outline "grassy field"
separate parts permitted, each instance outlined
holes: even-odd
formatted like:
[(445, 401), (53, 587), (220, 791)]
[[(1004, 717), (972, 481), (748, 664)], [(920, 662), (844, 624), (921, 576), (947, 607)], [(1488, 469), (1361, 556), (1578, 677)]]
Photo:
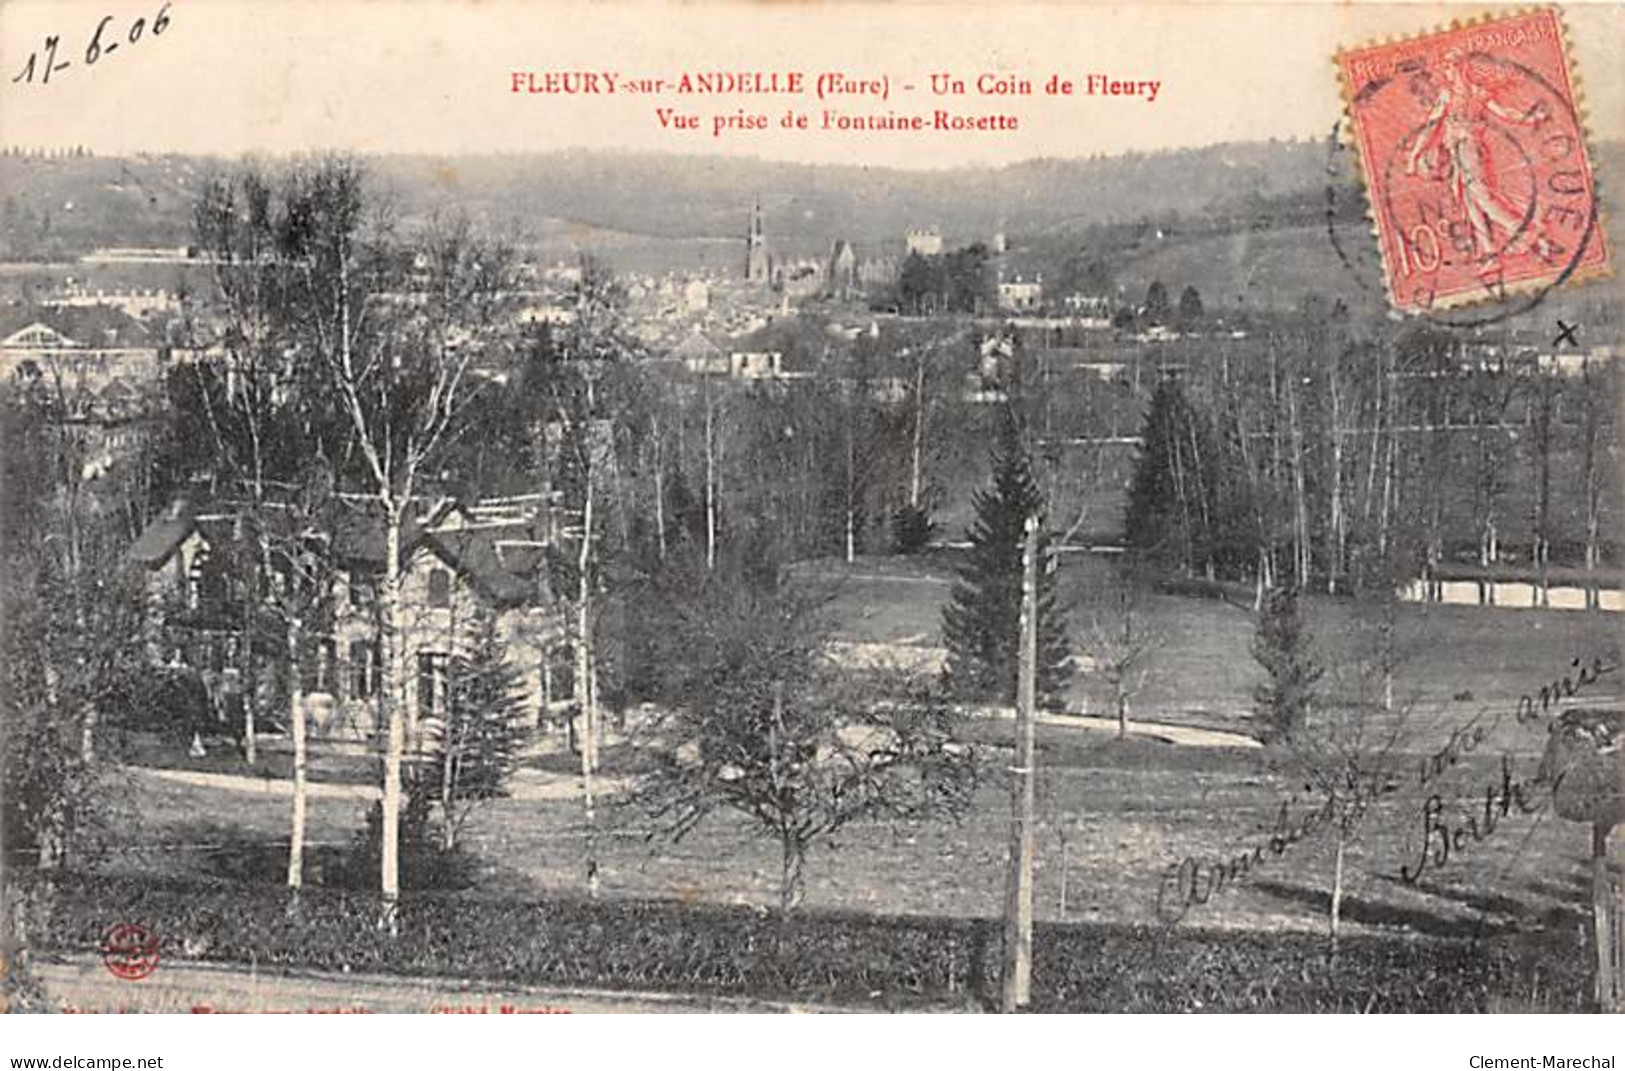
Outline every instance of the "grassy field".
[[(1426, 751), (1481, 708), (1510, 712), (1517, 696), (1560, 674), (1572, 656), (1615, 652), (1612, 615), (1405, 607), (1402, 632), (1412, 656), (1402, 671), (1400, 692), (1421, 697), (1408, 751), (1347, 847), (1343, 915), (1348, 932), (1415, 941), (1582, 934), (1588, 924), (1588, 827), (1555, 818), (1534, 778), (1544, 733), (1506, 717), (1475, 753), (1423, 783), (1417, 766)], [(1326, 925), (1335, 841), (1325, 827), (1274, 854), (1268, 847), (1284, 802), (1289, 822), (1299, 823), (1317, 804), (1263, 749), (1185, 746), (1062, 723), (1039, 727), (1036, 907), (1040, 921), (1135, 925), (1167, 919), (1157, 906), (1184, 902), (1171, 875), (1188, 859), (1207, 872), (1263, 845), (1263, 864), (1183, 912), (1179, 926), (1264, 933), (1320, 933)], [(982, 756), (983, 779), (970, 812), (958, 823), (872, 823), (850, 827), (812, 851), (805, 874), (808, 909), (989, 919), (1001, 913), (1009, 821), (1009, 721), (973, 718), (963, 728)], [(262, 861), (287, 834), (287, 796), (179, 784), (127, 767), (106, 778), (102, 867), (117, 873), (199, 878), (223, 876), (221, 853), (255, 842)], [(603, 896), (771, 908), (778, 901), (777, 847), (733, 814), (715, 814), (679, 843), (652, 838), (644, 816), (612, 799), (601, 811), (597, 839)], [(1166, 638), (1134, 717), (1244, 729), (1254, 670), (1247, 650), (1252, 621), (1246, 610), (1215, 600), (1144, 594), (1138, 605)], [(464, 895), (518, 900), (579, 895), (584, 887), (586, 830), (578, 800), (499, 800), (473, 818), (462, 838), (484, 867), (479, 885)], [(933, 645), (949, 577), (940, 561), (817, 566), (843, 639), (879, 643)], [(317, 871), (353, 840), (365, 819), (360, 801), (321, 798), (309, 806), (309, 836)], [(1441, 836), (1424, 825), (1429, 796), (1438, 795), (1436, 821), (1452, 832), (1496, 809), (1509, 780), (1522, 785), (1534, 813), (1511, 812), (1414, 873)], [(1112, 570), (1098, 558), (1076, 558), (1064, 567), (1061, 590), (1077, 622), (1114, 595)], [(1351, 657), (1348, 605), (1314, 598), (1308, 610), (1327, 662)], [(1072, 707), (1099, 713), (1100, 697), (1082, 680), (1071, 692)], [(562, 754), (529, 764), (542, 773), (570, 777), (574, 762)], [(605, 761), (617, 770), (634, 768), (623, 748), (612, 748)], [(329, 771), (360, 778), (351, 757)]]
[[(1408, 714), (1403, 738), (1416, 749), (1438, 747), (1453, 729), (1482, 710), (1510, 714), (1518, 698), (1563, 675), (1574, 658), (1618, 660), (1620, 620), (1617, 615), (1413, 604), (1400, 605), (1396, 646), (1403, 660), (1396, 673), (1395, 700)], [(1134, 609), (1159, 639), (1144, 691), (1132, 701), (1131, 715), (1144, 720), (1207, 725), (1247, 731), (1259, 670), (1249, 651), (1255, 622), (1248, 608), (1225, 601), (1134, 591)], [(859, 643), (940, 646), (941, 609), (954, 582), (950, 560), (860, 559), (857, 563), (821, 562), (807, 569), (830, 592), (829, 616), (836, 639)], [(1099, 555), (1075, 555), (1063, 560), (1058, 599), (1067, 610), (1073, 642), (1083, 649), (1096, 622), (1111, 627), (1124, 585), (1113, 563)], [(1362, 637), (1351, 603), (1314, 595), (1305, 601), (1305, 615), (1322, 663), (1337, 672), (1347, 668), (1372, 641)], [(1078, 713), (1107, 714), (1109, 694), (1099, 682), (1079, 674), (1067, 690), (1066, 707)], [(1520, 736), (1503, 720), (1491, 743), (1524, 751), (1542, 744)], [(1618, 694), (1618, 685), (1606, 678), (1592, 693), (1593, 699)]]
[[(1171, 868), (1189, 855), (1209, 862), (1235, 856), (1268, 839), (1283, 799), (1294, 817), (1313, 809), (1257, 750), (1197, 749), (1048, 726), (1041, 734), (1036, 909), (1041, 920), (1134, 923), (1157, 921), (1157, 897)], [(1469, 843), (1442, 867), (1430, 866), (1415, 885), (1400, 879), (1400, 866), (1416, 867), (1422, 851), (1422, 802), (1427, 792), (1440, 791), (1452, 823), (1482, 810), (1484, 791), (1500, 784), (1500, 770), (1488, 758), (1455, 768), (1425, 791), (1406, 773), (1399, 790), (1376, 804), (1349, 850), (1344, 916), (1351, 929), (1465, 939), (1580, 922), (1585, 899), (1588, 828), (1541, 813), (1509, 816), (1483, 843)], [(984, 723), (971, 734), (984, 741), (987, 774), (972, 810), (960, 824), (872, 824), (850, 828), (813, 852), (806, 871), (809, 908), (969, 917), (992, 917), (1000, 911), (1009, 813), (1008, 754), (998, 745), (1009, 724)], [(640, 814), (612, 805), (598, 839), (604, 895), (770, 906), (777, 901), (776, 849), (732, 816), (717, 815), (678, 844), (649, 839)], [(210, 849), (229, 835), (275, 842), (286, 832), (287, 799), (166, 784), (137, 771), (114, 786), (122, 807), (111, 818), (109, 867), (117, 871), (201, 876), (211, 874)], [(585, 862), (581, 807), (574, 801), (500, 801), (476, 817), (464, 837), (488, 867), (477, 894), (509, 896), (580, 892)], [(1331, 838), (1323, 832), (1292, 846), (1258, 872), (1190, 910), (1184, 924), (1224, 928), (1313, 931), (1324, 926), (1331, 867)], [(317, 800), (310, 809), (312, 842), (341, 847), (361, 827), (363, 807), (354, 801)], [(1522, 760), (1514, 777), (1532, 776), (1534, 761)], [(205, 816), (230, 813), (231, 828)]]
[[(113, 742), (113, 751), (118, 761), (129, 765), (161, 769), (188, 770), (279, 780), (291, 780), (293, 768), (292, 744), (284, 737), (272, 737), (262, 740), (255, 763), (249, 764), (243, 755), (240, 742), (227, 734), (213, 736), (206, 741), (206, 753), (202, 756), (192, 756), (186, 743), (156, 734), (125, 732)], [(343, 784), (376, 783), (381, 775), (381, 760), (375, 755), (363, 754), (352, 748), (336, 749), (318, 741), (308, 756), (306, 775), (311, 782)]]

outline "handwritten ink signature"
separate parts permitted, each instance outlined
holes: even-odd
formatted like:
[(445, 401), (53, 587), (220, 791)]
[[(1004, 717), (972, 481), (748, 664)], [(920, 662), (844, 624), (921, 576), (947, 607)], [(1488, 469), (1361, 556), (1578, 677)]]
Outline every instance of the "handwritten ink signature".
[(1515, 716), (1520, 725), (1539, 720), (1545, 716), (1551, 707), (1556, 705), (1566, 698), (1573, 698), (1583, 689), (1604, 676), (1614, 672), (1619, 668), (1618, 664), (1610, 664), (1597, 657), (1588, 665), (1583, 665), (1578, 657), (1571, 662), (1571, 667), (1577, 670), (1573, 678), (1566, 674), (1560, 679), (1544, 685), (1535, 694), (1526, 694), (1520, 697)]
[[(1193, 906), (1207, 903), (1227, 886), (1251, 874), (1254, 869), (1282, 856), (1295, 844), (1314, 835), (1338, 818), (1338, 801), (1336, 795), (1328, 792), (1319, 806), (1312, 810), (1294, 815), (1289, 807), (1298, 797), (1282, 801), (1269, 837), (1228, 858), (1201, 858), (1191, 855), (1169, 867), (1159, 888), (1156, 904), (1157, 918), (1169, 925), (1178, 924)], [(1373, 793), (1382, 794), (1393, 789), (1391, 785), (1372, 786)]]
[(1491, 785), (1485, 790), (1482, 817), (1471, 813), (1453, 824), (1444, 819), (1444, 800), (1438, 793), (1430, 795), (1422, 806), (1423, 832), (1420, 857), (1414, 869), (1406, 865), (1400, 867), (1400, 877), (1408, 884), (1415, 884), (1430, 865), (1435, 869), (1443, 868), (1454, 855), (1459, 855), (1469, 844), (1482, 842), (1494, 834), (1502, 820), (1511, 816), (1514, 806), (1521, 815), (1535, 814), (1545, 805), (1545, 801), (1531, 803), (1527, 792), (1543, 788), (1554, 794), (1563, 778), (1563, 771), (1551, 777), (1544, 770), (1528, 780), (1513, 777), (1513, 757), (1503, 754), (1500, 785)]
[[(1606, 662), (1600, 657), (1594, 657), (1588, 664), (1576, 657), (1569, 665), (1574, 671), (1519, 697), (1513, 712), (1518, 725), (1527, 725), (1541, 720), (1565, 699), (1573, 698), (1601, 678), (1617, 671), (1619, 665)], [(1486, 711), (1481, 711), (1465, 723), (1453, 730), (1445, 745), (1419, 762), (1417, 783), (1421, 788), (1459, 762), (1461, 758), (1472, 752), (1493, 733), (1505, 716), (1505, 711), (1497, 712), (1487, 727), (1480, 722)]]
[[(149, 30), (152, 37), (161, 36), (172, 21), (169, 12), (172, 3), (164, 3), (149, 24), (146, 18), (138, 17), (121, 31), (110, 31), (108, 26), (116, 20), (112, 15), (104, 16), (90, 34), (83, 51), (83, 66), (90, 67), (119, 48), (121, 43), (137, 44)], [(52, 34), (45, 37), (41, 48), (30, 53), (22, 70), (10, 80), (14, 83), (33, 84), (47, 85), (53, 74), (73, 66), (72, 60), (59, 58), (59, 49), (62, 43), (60, 34)]]
[[(1157, 894), (1156, 916), (1168, 925), (1178, 924), (1193, 906), (1205, 904), (1226, 887), (1250, 875), (1253, 870), (1285, 854), (1289, 847), (1324, 830), (1344, 814), (1361, 814), (1371, 800), (1400, 790), (1396, 781), (1361, 783), (1351, 780), (1346, 798), (1329, 791), (1319, 806), (1293, 819), (1288, 805), (1298, 800), (1282, 801), (1271, 836), (1227, 857), (1188, 856), (1167, 868)], [(1563, 779), (1562, 771), (1553, 776), (1544, 769), (1531, 778), (1513, 777), (1513, 756), (1502, 754), (1500, 783), (1485, 788), (1482, 816), (1470, 814), (1453, 823), (1446, 819), (1444, 798), (1436, 792), (1428, 796), (1421, 807), (1423, 833), (1420, 858), (1415, 868), (1402, 864), (1399, 875), (1407, 884), (1414, 884), (1430, 865), (1438, 870), (1470, 845), (1491, 837), (1504, 818), (1539, 813)], [(1619, 665), (1594, 656), (1587, 664), (1577, 657), (1570, 662), (1572, 672), (1519, 697), (1513, 712), (1519, 726), (1539, 722), (1564, 700), (1573, 698), (1603, 677), (1618, 671)], [(1423, 789), (1484, 743), (1504, 719), (1505, 710), (1498, 712), (1488, 726), (1481, 723), (1484, 710), (1453, 730), (1444, 746), (1418, 761), (1416, 786)], [(1530, 800), (1536, 791), (1543, 791), (1547, 798)]]

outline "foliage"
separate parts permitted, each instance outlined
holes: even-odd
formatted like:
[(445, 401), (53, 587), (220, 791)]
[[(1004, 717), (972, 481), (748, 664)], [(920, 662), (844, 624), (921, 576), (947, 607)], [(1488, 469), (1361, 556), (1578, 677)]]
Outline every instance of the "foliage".
[[(158, 936), (166, 963), (187, 954), (220, 963), (459, 979), (532, 986), (585, 986), (905, 1007), (976, 1004), (997, 997), (999, 941), (997, 920), (812, 912), (777, 920), (747, 907), (641, 900), (519, 902), (423, 893), (403, 897), (398, 939), (378, 929), (364, 894), (308, 888), (295, 915), (276, 887), (66, 874), (53, 883), (33, 882), (25, 888), (23, 921), (37, 949), (89, 953), (100, 947), (110, 917), (138, 922)], [(1039, 923), (1035, 933), (1034, 1010), (1084, 1012), (1458, 1012), (1526, 1009), (1581, 1011), (1588, 1007), (1590, 976), (1572, 927), (1469, 944), (1377, 935), (1351, 938), (1333, 968), (1317, 935), (1283, 932)]]
[(3, 764), (3, 843), (5, 867), (54, 867), (76, 856), (81, 837), (95, 820), (100, 796), (95, 766), (83, 760), (77, 722), (66, 715), (62, 701), (51, 702), (37, 674), (29, 672), (30, 656), (19, 657), (11, 639), (20, 624), (14, 619), (7, 621), (6, 682), (0, 693), (0, 713), (7, 726), (0, 759)]
[(1252, 648), (1253, 658), (1264, 668), (1265, 676), (1255, 691), (1256, 712), (1260, 722), (1262, 737), (1267, 741), (1289, 741), (1306, 726), (1317, 697), (1316, 686), (1325, 671), (1313, 656), (1311, 639), (1300, 617), (1298, 592), (1293, 587), (1278, 587), (1267, 593), (1259, 618)]
[(928, 509), (922, 506), (913, 506), (905, 503), (895, 511), (893, 521), (893, 542), (896, 553), (907, 555), (924, 553), (937, 529)]
[[(475, 883), (479, 867), (477, 859), (454, 841), (449, 842), (441, 825), (434, 817), (432, 793), (424, 789), (408, 793), (400, 822), (401, 887), (408, 890), (452, 890), (468, 888)], [(368, 810), (365, 827), (357, 832), (344, 858), (332, 873), (336, 884), (354, 890), (376, 890), (380, 865), (383, 819), (382, 801), (375, 801)]]
[(686, 600), (674, 601), (668, 626), (668, 695), (674, 709), (661, 725), (652, 765), (635, 787), (631, 804), (652, 817), (662, 834), (679, 839), (716, 810), (731, 810), (745, 817), (759, 834), (777, 841), (781, 852), (781, 908), (787, 913), (801, 900), (803, 864), (809, 847), (855, 821), (891, 818), (957, 817), (968, 805), (975, 786), (975, 767), (969, 749), (954, 742), (952, 716), (947, 707), (912, 683), (872, 679), (856, 682), (826, 661), (812, 603), (793, 589), (766, 590), (710, 577)]
[(1085, 646), (1092, 664), (1092, 673), (1107, 685), (1121, 736), (1126, 736), (1129, 703), (1143, 688), (1150, 672), (1150, 663), (1164, 639), (1159, 631), (1149, 623), (1149, 614), (1135, 605), (1131, 587), (1124, 587), (1112, 613), (1095, 615)]
[(506, 782), (527, 734), (518, 674), (507, 658), (505, 646), (488, 614), (481, 622), (469, 653), (456, 657), (449, 666), (445, 715), (424, 726), (433, 751), (418, 773), (417, 782), (422, 796), (441, 805), (444, 846), (451, 849), (468, 818), (483, 804), (506, 795)]
[(219, 733), (222, 727), (215, 713), (206, 687), (197, 672), (185, 667), (155, 666), (140, 666), (129, 669), (111, 697), (108, 710), (110, 726), (127, 731), (153, 733), (171, 741), (188, 742), (195, 734), (207, 736)]
[(1124, 526), (1126, 543), (1142, 564), (1192, 573), (1201, 567), (1210, 577), (1235, 556), (1227, 542), (1236, 514), (1244, 508), (1245, 496), (1234, 491), (1225, 478), (1226, 461), (1203, 413), (1190, 403), (1177, 376), (1165, 376), (1158, 382), (1147, 409), (1129, 491)]
[(1177, 307), (1177, 323), (1182, 329), (1189, 330), (1199, 325), (1204, 315), (1204, 306), (1199, 293), (1194, 285), (1187, 285), (1182, 292)]
[(1143, 320), (1150, 325), (1161, 325), (1167, 323), (1170, 313), (1170, 301), (1166, 287), (1161, 281), (1154, 279), (1148, 286), (1142, 310)]
[(981, 242), (948, 253), (926, 256), (913, 251), (905, 259), (899, 272), (897, 298), (900, 308), (915, 314), (938, 312), (982, 313), (994, 304), (993, 276), (989, 251)]
[(72, 862), (85, 833), (94, 828), (100, 800), (97, 756), (103, 712), (119, 698), (139, 658), (141, 601), (133, 582), (122, 572), (123, 534), (82, 481), (87, 446), (76, 430), (45, 406), (7, 394), (0, 398), (0, 582), (4, 627), (0, 637), (0, 720), (6, 728), (0, 767), (5, 862), (10, 865), (53, 867)]
[(992, 485), (975, 495), (976, 518), (968, 534), (971, 545), (943, 615), (943, 633), (947, 649), (946, 679), (953, 693), (965, 698), (1006, 703), (1014, 702), (1017, 680), (1025, 519), (1031, 515), (1040, 519), (1038, 603), (1038, 693), (1042, 701), (1056, 701), (1072, 669), (1064, 615), (1056, 604), (1054, 577), (1047, 567), (1047, 538), (1043, 530), (1044, 503), (1016, 417), (1007, 413), (994, 457)]

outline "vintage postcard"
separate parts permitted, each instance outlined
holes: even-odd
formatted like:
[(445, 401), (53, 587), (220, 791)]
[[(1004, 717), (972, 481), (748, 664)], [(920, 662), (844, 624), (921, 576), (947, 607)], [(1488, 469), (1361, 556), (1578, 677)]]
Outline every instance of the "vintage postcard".
[[(1625, 163), (1625, 7), (1411, 3), (522, 3), (515, 0), (10, 0), (0, 14), (0, 540), (4, 1005), (15, 1012), (1589, 1012), (1625, 1010), (1624, 506), (1619, 433), (1625, 300), (1615, 269)], [(1475, 1050), (1478, 1067), (1612, 1067), (1614, 1055), (1547, 1040), (1539, 1053)]]

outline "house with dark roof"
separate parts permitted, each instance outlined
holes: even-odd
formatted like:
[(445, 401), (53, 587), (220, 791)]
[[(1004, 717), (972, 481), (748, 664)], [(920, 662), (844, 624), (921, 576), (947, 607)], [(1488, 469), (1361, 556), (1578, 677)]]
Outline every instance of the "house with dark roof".
[[(410, 725), (419, 725), (444, 713), (449, 665), (470, 650), (485, 621), (493, 622), (516, 672), (524, 708), (534, 726), (566, 712), (573, 692), (573, 651), (563, 609), (549, 590), (545, 511), (539, 495), (462, 504), (448, 499), (428, 506), (408, 526), (403, 543), (402, 610), (404, 618), (399, 659)], [(148, 650), (153, 660), (192, 666), (226, 698), (240, 697), (244, 690), (239, 667), (246, 589), (233, 562), (249, 551), (238, 515), (228, 504), (196, 505), (182, 498), (141, 532), (128, 554), (132, 566), (144, 571), (148, 596)], [(379, 590), (385, 559), (384, 527), (366, 500), (342, 500), (329, 531), (307, 535), (325, 544), (334, 567), (319, 619), (307, 624), (309, 646), (301, 655), (305, 701), (312, 732), (333, 737), (371, 739), (383, 724), (378, 705), (382, 653)]]

